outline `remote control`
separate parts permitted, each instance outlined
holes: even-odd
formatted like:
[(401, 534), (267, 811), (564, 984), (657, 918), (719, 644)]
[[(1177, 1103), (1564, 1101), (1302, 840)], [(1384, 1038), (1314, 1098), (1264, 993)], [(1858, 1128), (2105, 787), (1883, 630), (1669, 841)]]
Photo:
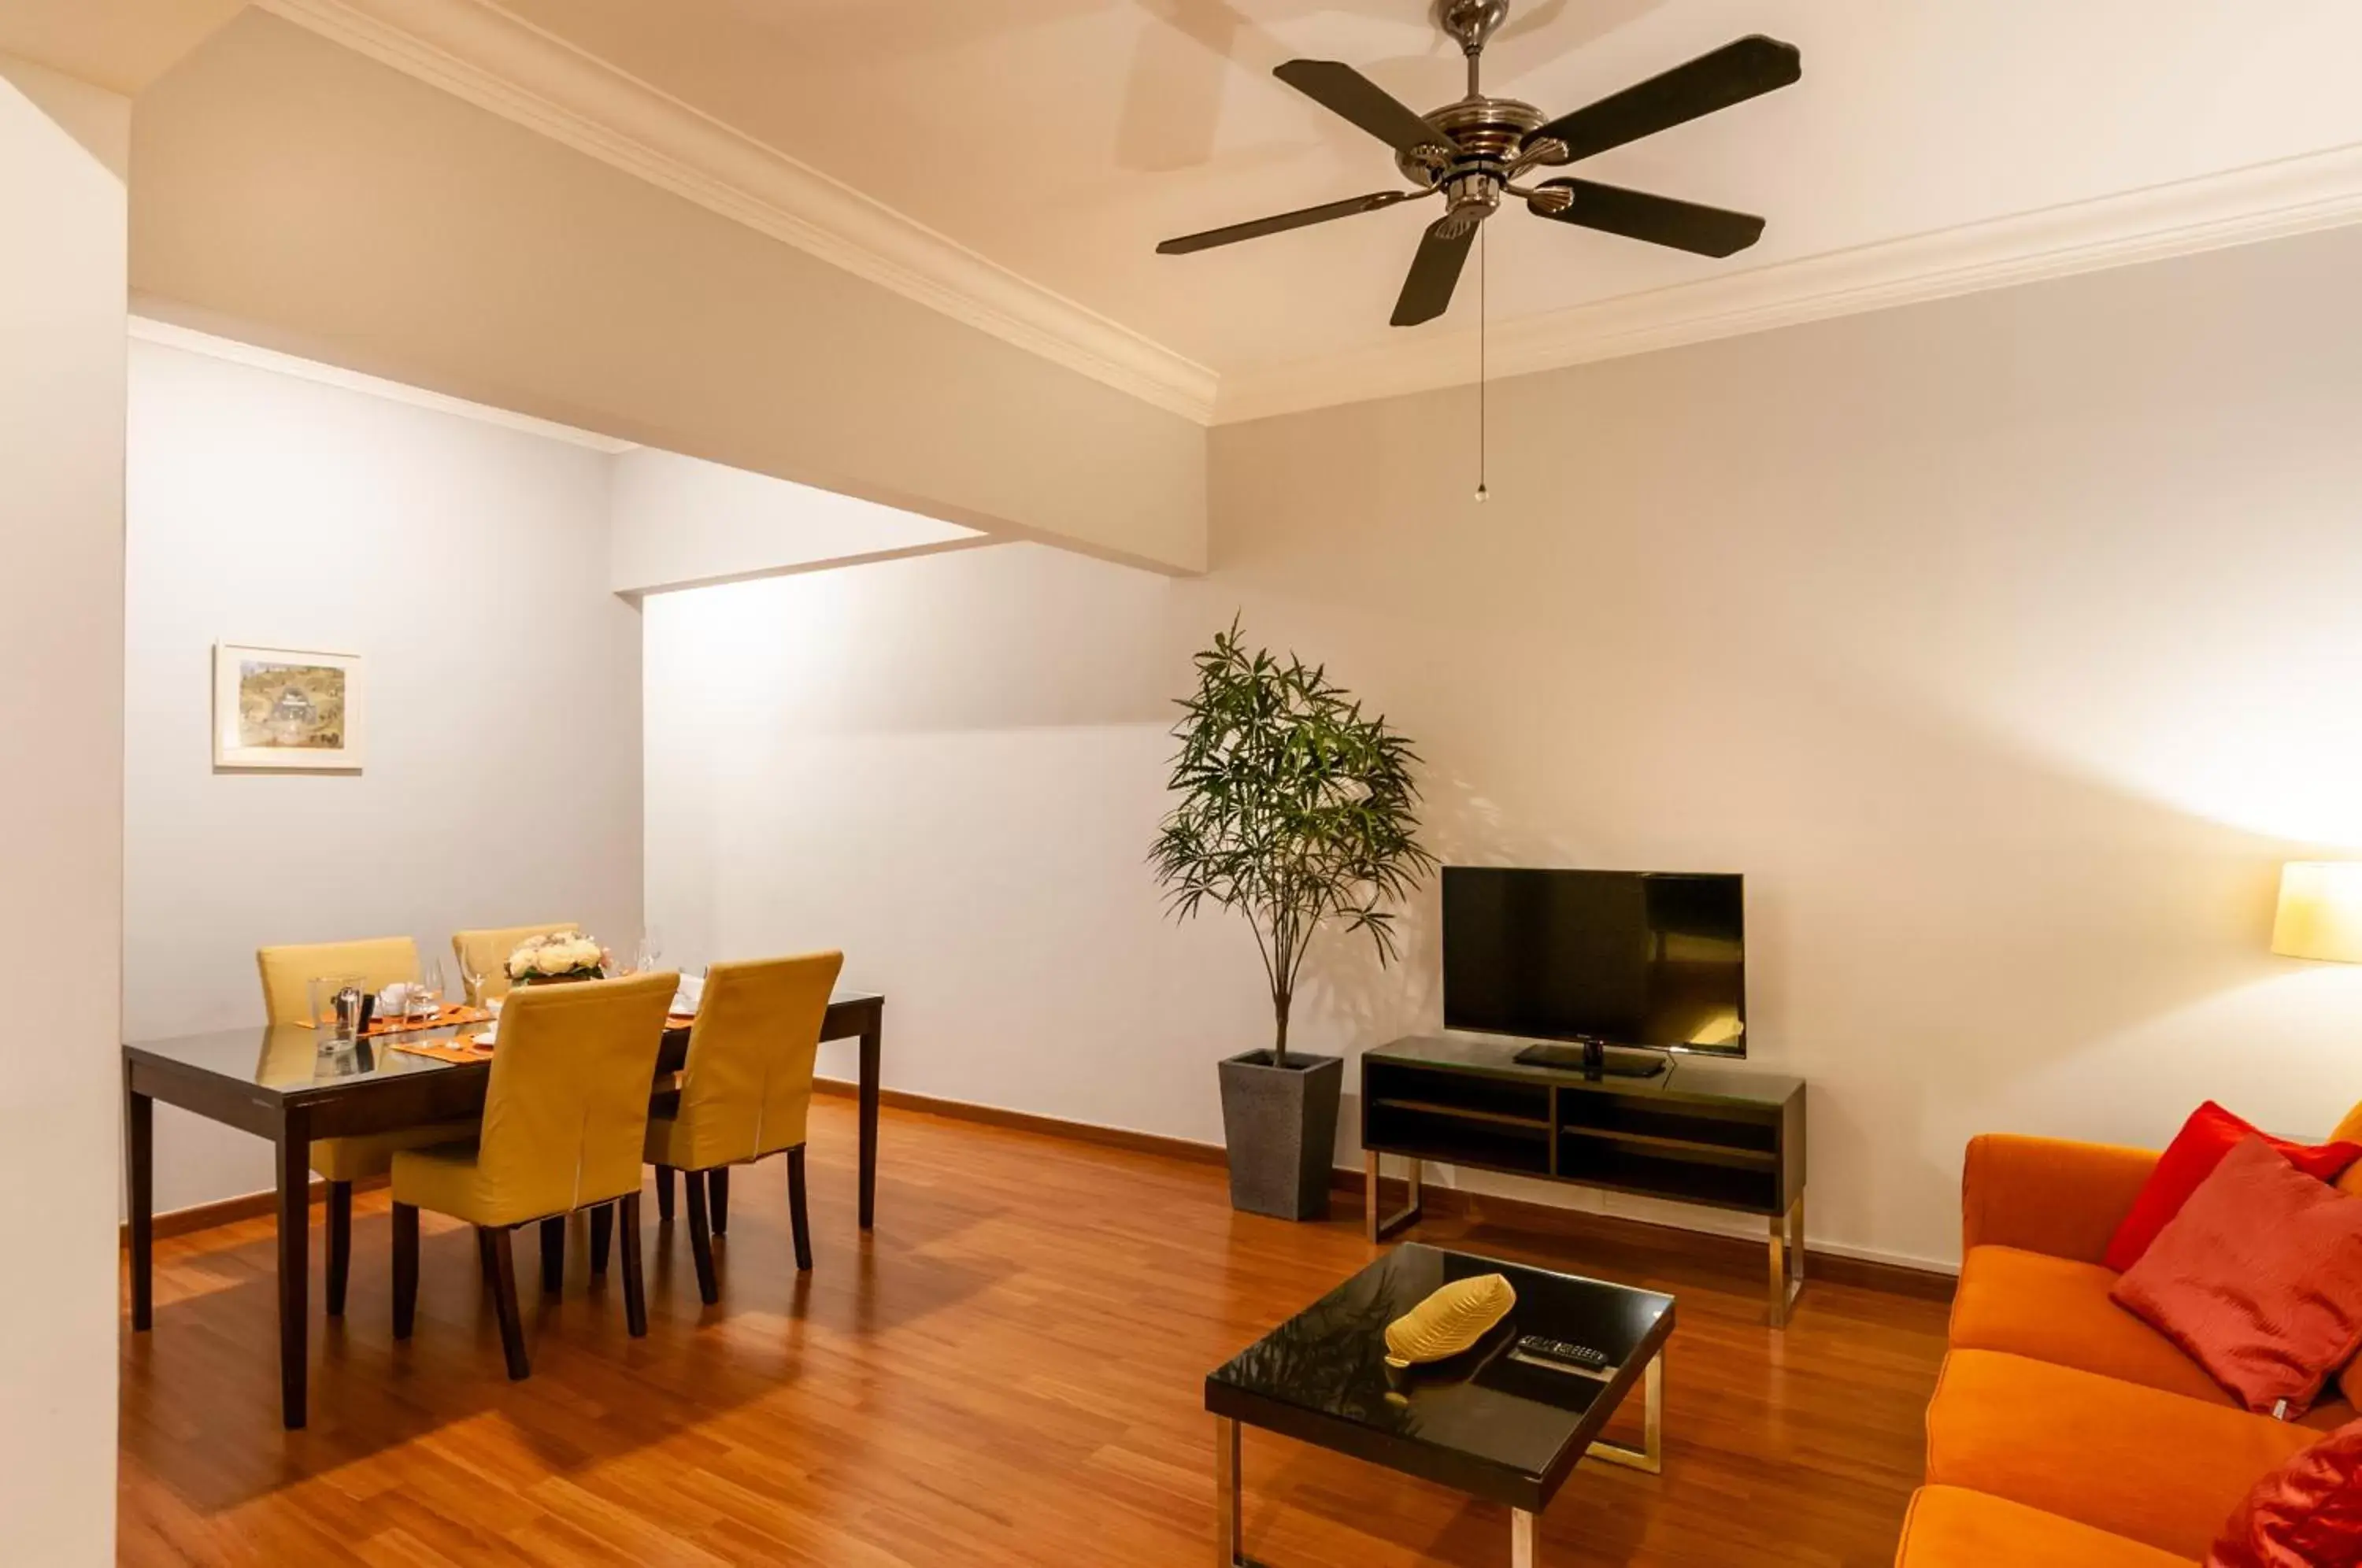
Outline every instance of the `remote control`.
[(1596, 1373), (1607, 1370), (1612, 1365), (1607, 1356), (1593, 1347), (1540, 1335), (1525, 1335), (1518, 1342), (1518, 1349), (1526, 1355), (1537, 1360), (1562, 1364), (1586, 1372)]

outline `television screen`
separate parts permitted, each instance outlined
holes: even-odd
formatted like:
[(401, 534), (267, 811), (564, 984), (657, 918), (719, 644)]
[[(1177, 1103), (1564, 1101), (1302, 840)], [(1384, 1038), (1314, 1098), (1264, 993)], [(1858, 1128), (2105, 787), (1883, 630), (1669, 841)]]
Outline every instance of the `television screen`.
[(1562, 1041), (1598, 1040), (1605, 1043), (1745, 1055), (1745, 1002), (1742, 879), (1739, 876), (1448, 867), (1441, 871), (1444, 1023), (1450, 1029)]

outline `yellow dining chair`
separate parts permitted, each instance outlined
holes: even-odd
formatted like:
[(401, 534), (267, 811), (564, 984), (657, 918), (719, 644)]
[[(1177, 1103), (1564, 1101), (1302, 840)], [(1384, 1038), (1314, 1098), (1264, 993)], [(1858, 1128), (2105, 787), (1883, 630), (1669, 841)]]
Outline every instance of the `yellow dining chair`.
[(491, 999), (504, 997), (512, 987), (505, 965), (516, 947), (533, 937), (580, 932), (583, 928), (577, 922), (469, 930), (455, 933), (451, 942), (463, 980), (470, 975), (482, 977), (481, 992), (467, 999), (479, 1006)]
[(791, 957), (712, 965), (706, 978), (678, 1091), (659, 1096), (648, 1118), (646, 1144), (646, 1160), (657, 1166), (660, 1194), (674, 1169), (685, 1173), (692, 1250), (701, 1297), (709, 1306), (718, 1299), (707, 1199), (710, 1192), (726, 1205), (726, 1169), (783, 1152), (787, 1154), (790, 1216), (798, 1270), (811, 1268), (804, 1162), (804, 1148), (819, 1038), (843, 955), (831, 951)]
[(491, 1069), (480, 1135), (469, 1142), (397, 1153), (392, 1163), (394, 1336), (407, 1340), (414, 1325), (419, 1255), (419, 1209), (428, 1209), (473, 1224), (493, 1287), (509, 1376), (529, 1376), (511, 1245), (514, 1227), (542, 1221), (544, 1287), (554, 1292), (561, 1282), (564, 1220), (572, 1211), (618, 1203), (628, 1328), (635, 1338), (647, 1332), (638, 1225), (643, 1144), (668, 1006), (679, 982), (677, 974), (660, 973), (622, 978), (522, 988), (505, 1002)]
[[(269, 1024), (277, 1026), (311, 1022), (309, 983), (317, 977), (353, 976), (372, 990), (418, 977), (417, 948), (409, 937), (388, 937), (352, 942), (270, 946), (256, 952)], [(456, 1121), (359, 1137), (315, 1140), (309, 1147), (310, 1166), (328, 1183), (326, 1315), (342, 1315), (349, 1267), (353, 1183), (388, 1174), (395, 1150), (473, 1136), (474, 1123)]]

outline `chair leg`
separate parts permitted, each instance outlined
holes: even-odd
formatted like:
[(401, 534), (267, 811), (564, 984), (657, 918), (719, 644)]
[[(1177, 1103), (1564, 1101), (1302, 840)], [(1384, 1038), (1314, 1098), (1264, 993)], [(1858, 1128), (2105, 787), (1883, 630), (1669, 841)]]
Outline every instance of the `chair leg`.
[(636, 1339), (647, 1334), (647, 1317), (644, 1282), (640, 1226), (640, 1195), (635, 1191), (620, 1200), (619, 1224), (624, 1293), (629, 1333)]
[(332, 1318), (343, 1316), (349, 1271), (352, 1204), (352, 1189), (350, 1182), (332, 1181), (327, 1186), (327, 1247), (325, 1299), (326, 1315)]
[(544, 1293), (554, 1296), (562, 1293), (564, 1275), (564, 1260), (567, 1223), (566, 1216), (559, 1216), (540, 1220), (540, 1256), (542, 1283)]
[(530, 1364), (524, 1342), (517, 1286), (514, 1273), (511, 1232), (505, 1226), (487, 1229), (493, 1265), (493, 1291), (508, 1374), (511, 1380), (522, 1380), (530, 1375)]
[(730, 1174), (727, 1166), (715, 1167), (708, 1176), (710, 1190), (711, 1224), (713, 1234), (719, 1237), (727, 1231)]
[(481, 1283), (487, 1290), (494, 1286), (496, 1273), (495, 1254), (491, 1231), (480, 1226), (477, 1231)]
[(797, 1145), (787, 1151), (789, 1208), (795, 1260), (800, 1272), (809, 1272), (813, 1266), (811, 1248), (804, 1145)]
[(590, 1271), (594, 1275), (604, 1275), (608, 1265), (614, 1218), (614, 1204), (602, 1204), (591, 1210), (590, 1220)]
[(393, 1338), (397, 1340), (409, 1340), (414, 1329), (419, 1270), (420, 1220), (417, 1207), (396, 1201), (392, 1209)]
[(707, 1201), (709, 1189), (702, 1172), (687, 1172), (684, 1183), (692, 1254), (701, 1298), (708, 1306), (718, 1301)]
[(655, 1167), (657, 1217), (660, 1223), (671, 1223), (675, 1217), (674, 1171), (669, 1165), (659, 1165)]

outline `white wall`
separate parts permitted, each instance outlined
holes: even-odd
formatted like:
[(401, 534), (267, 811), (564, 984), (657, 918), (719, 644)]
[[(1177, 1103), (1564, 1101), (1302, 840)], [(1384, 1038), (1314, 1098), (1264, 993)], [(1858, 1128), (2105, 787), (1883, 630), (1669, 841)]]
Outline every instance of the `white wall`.
[[(635, 940), (640, 917), (639, 614), (607, 590), (607, 455), (578, 445), (152, 343), (131, 345), (127, 611), (125, 1026), (133, 1039), (261, 1021), (256, 946), (402, 933), (447, 960), (454, 929), (569, 918), (614, 941)], [(215, 640), (361, 653), (370, 698), (367, 766), (359, 775), (215, 773), (209, 750), (210, 651)], [(163, 1108), (158, 1112), (157, 1205), (168, 1209), (270, 1186), (270, 1150), (259, 1141)]]
[(39, 1003), (13, 1009), (0, 1029), (0, 1176), (17, 1197), (9, 1220), (13, 1287), (0, 1297), (0, 1561), (87, 1568), (114, 1561), (121, 1081), (118, 1041), (123, 760), (121, 717), (127, 102), (0, 54), (0, 529), (8, 565), (0, 575), (0, 707), (13, 732), (0, 789), (8, 832), (0, 840), (0, 947)]
[(611, 466), (611, 585), (617, 593), (633, 594), (803, 569), (832, 562), (943, 548), (983, 537), (977, 531), (847, 496), (645, 447), (617, 455)]
[[(1978, 1130), (2014, 1129), (2158, 1143), (2205, 1095), (2289, 1132), (2323, 1132), (2362, 1091), (2362, 969), (2275, 959), (2265, 952), (2277, 862), (2294, 854), (2362, 854), (2362, 318), (2350, 306), (2359, 228), (1537, 376), (1494, 389), (1492, 503), (1473, 505), (1473, 396), (1462, 390), (1218, 430), (1212, 575), (1179, 583), (1016, 546), (679, 595), (647, 612), (649, 906), (698, 957), (842, 941), (851, 977), (889, 991), (888, 1081), (911, 1089), (1203, 1139), (1219, 1135), (1212, 1059), (1263, 1039), (1260, 976), (1242, 931), (1161, 927), (1142, 857), (1159, 811), (1169, 700), (1187, 682), (1187, 650), (1242, 607), (1250, 634), (1320, 659), (1416, 736), (1427, 759), (1433, 845), (1455, 860), (1744, 871), (1750, 880), (1750, 1032), (1757, 1061), (1811, 1081), (1811, 1231), (1817, 1243), (1911, 1260), (1955, 1255), (1959, 1147)], [(1298, 1036), (1308, 1047), (1355, 1050), (1437, 1020), (1431, 894), (1414, 910), (1407, 971), (1383, 977), (1349, 948), (1330, 948)]]

